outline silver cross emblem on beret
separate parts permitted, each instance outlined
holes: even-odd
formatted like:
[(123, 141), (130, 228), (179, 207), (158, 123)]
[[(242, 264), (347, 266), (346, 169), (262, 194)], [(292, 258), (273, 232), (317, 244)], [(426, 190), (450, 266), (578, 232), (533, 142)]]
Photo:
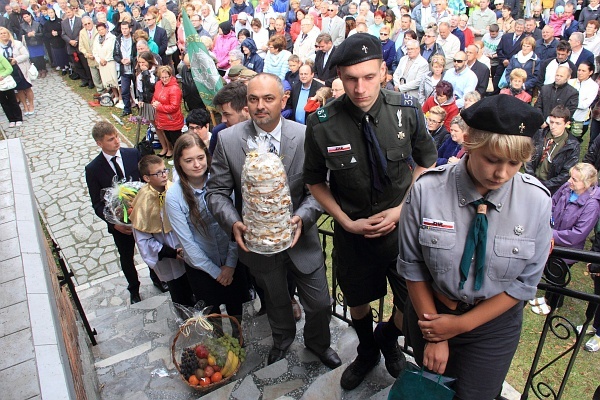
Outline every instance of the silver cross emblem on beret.
[(522, 122), (519, 127), (519, 130), (520, 134), (523, 134), (525, 127), (525, 126)]
[(363, 50), (366, 55), (368, 51), (368, 50), (367, 46), (363, 45), (362, 47), (362, 51)]

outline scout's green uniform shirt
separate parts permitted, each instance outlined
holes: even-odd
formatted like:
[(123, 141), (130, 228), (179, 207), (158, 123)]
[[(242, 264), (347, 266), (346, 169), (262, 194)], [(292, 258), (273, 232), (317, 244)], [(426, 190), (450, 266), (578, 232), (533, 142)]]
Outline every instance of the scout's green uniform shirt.
[(372, 189), (368, 152), (362, 124), (365, 113), (354, 105), (345, 95), (321, 108), (309, 116), (307, 123), (305, 149), (304, 183), (315, 184), (326, 182), (328, 170), (331, 191), (336, 201), (343, 211), (353, 220), (368, 217), (382, 211), (399, 205), (411, 183), (412, 173), (409, 162), (411, 156), (418, 166), (431, 167), (437, 159), (437, 152), (433, 141), (426, 130), (423, 114), (415, 98), (411, 96), (385, 90), (381, 90), (380, 95), (368, 113), (381, 148), (387, 159), (387, 173), (391, 180), (380, 193)]

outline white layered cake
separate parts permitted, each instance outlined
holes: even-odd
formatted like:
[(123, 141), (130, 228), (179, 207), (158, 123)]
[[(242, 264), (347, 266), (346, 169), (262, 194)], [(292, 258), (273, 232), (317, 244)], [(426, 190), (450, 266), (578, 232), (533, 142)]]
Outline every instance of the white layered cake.
[(293, 228), (291, 222), (291, 199), (286, 175), (283, 164), (277, 155), (270, 153), (259, 154), (251, 151), (246, 158), (241, 177), (242, 185), (243, 208), (242, 213), (243, 222), (248, 228), (245, 234), (245, 241), (249, 250), (262, 254), (273, 254), (287, 249), (291, 244), (293, 236)]

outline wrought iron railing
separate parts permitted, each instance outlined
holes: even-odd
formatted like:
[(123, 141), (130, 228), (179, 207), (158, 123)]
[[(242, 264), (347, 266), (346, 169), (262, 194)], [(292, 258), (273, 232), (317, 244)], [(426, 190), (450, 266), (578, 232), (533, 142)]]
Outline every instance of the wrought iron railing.
[[(529, 399), (531, 392), (537, 399), (553, 399), (558, 400), (562, 398), (570, 375), (582, 346), (587, 329), (600, 305), (600, 296), (573, 290), (566, 288), (571, 280), (571, 271), (564, 259), (594, 263), (600, 263), (600, 253), (556, 247), (548, 259), (544, 275), (537, 289), (546, 290), (549, 295), (549, 304), (551, 311), (546, 317), (537, 347), (521, 399)], [(578, 333), (576, 324), (560, 313), (565, 308), (556, 308), (561, 297), (575, 299), (587, 303), (585, 310), (585, 318), (581, 331)], [(564, 368), (560, 384), (552, 383), (544, 378), (545, 371), (550, 375), (552, 368)], [(566, 346), (544, 346), (553, 337), (568, 345)], [(541, 355), (545, 351), (550, 353), (554, 351), (552, 360), (546, 362), (541, 362)], [(568, 360), (566, 368), (558, 362), (562, 360)]]
[[(600, 305), (600, 296), (566, 288), (571, 281), (571, 271), (565, 259), (580, 262), (600, 263), (600, 253), (555, 247), (548, 259), (543, 277), (537, 289), (548, 291), (550, 311), (545, 320), (521, 399), (529, 399), (531, 392), (537, 399), (549, 399), (560, 400), (564, 394), (565, 388), (584, 340), (586, 331)], [(349, 310), (336, 279), (336, 266), (329, 254), (333, 252), (333, 220), (330, 216), (321, 220), (318, 227), (321, 238), (322, 246), (327, 265), (331, 265), (331, 290), (334, 301), (332, 305), (332, 315), (350, 324)], [(557, 307), (561, 296), (565, 298), (575, 299), (586, 303), (583, 327), (578, 333), (576, 324), (565, 316), (560, 314), (562, 309)], [(561, 381), (557, 384), (544, 379), (544, 372), (550, 373), (553, 368), (564, 368)], [(375, 321), (380, 322), (383, 318), (383, 314), (385, 298), (381, 298), (373, 311)], [(542, 351), (556, 351), (549, 362), (541, 362)], [(545, 346), (552, 337), (564, 342), (567, 346)], [(559, 361), (568, 359), (567, 368), (562, 367)], [(413, 353), (405, 346), (404, 350), (408, 353)]]

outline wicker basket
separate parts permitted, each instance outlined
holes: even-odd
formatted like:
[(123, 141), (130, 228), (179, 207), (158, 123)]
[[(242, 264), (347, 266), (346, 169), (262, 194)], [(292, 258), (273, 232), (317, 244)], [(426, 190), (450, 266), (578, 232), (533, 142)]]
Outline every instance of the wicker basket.
[[(188, 328), (193, 328), (191, 327), (197, 323), (194, 319), (189, 319), (186, 323), (181, 326), (174, 338), (171, 348), (172, 361), (180, 375), (180, 378), (189, 386), (201, 392), (209, 392), (229, 382), (235, 375), (239, 369), (242, 363), (240, 360), (237, 367), (230, 376), (226, 378), (224, 376), (221, 381), (212, 383), (206, 386), (193, 385), (187, 380), (181, 372), (181, 368), (178, 359), (178, 352), (176, 349), (177, 342), (180, 337), (185, 335), (183, 332)], [(236, 318), (225, 314), (210, 314), (204, 317), (207, 321), (212, 323), (214, 330), (213, 330), (215, 337), (222, 337), (224, 334), (217, 321), (221, 322), (227, 319), (238, 328), (239, 336), (239, 340), (240, 346), (243, 346), (243, 337), (240, 323)], [(202, 343), (199, 342), (194, 344), (194, 346)], [(187, 348), (191, 346), (183, 346)]]

